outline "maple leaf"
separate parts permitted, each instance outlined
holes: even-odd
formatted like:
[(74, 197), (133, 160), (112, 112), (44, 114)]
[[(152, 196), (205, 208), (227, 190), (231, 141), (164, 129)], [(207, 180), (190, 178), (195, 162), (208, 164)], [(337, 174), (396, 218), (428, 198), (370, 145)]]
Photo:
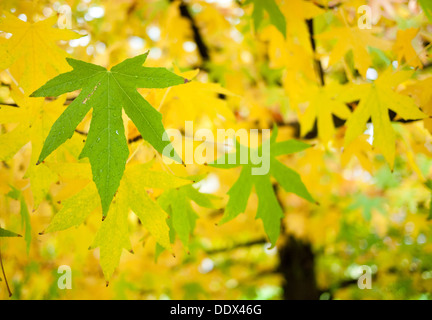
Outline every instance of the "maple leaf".
[(317, 121), (318, 135), (323, 142), (328, 142), (333, 136), (335, 131), (333, 119), (333, 114), (342, 119), (347, 119), (351, 114), (350, 110), (345, 103), (346, 102), (338, 98), (338, 93), (342, 91), (344, 87), (337, 85), (327, 85), (324, 87), (313, 87), (309, 93), (309, 104), (304, 113), (300, 116), (301, 132), (302, 137), (312, 130), (316, 119)]
[[(150, 68), (141, 66), (147, 58), (148, 52), (133, 58), (127, 59), (108, 70), (100, 66), (73, 59), (67, 59), (68, 63), (73, 67), (72, 71), (60, 75), (49, 81), (30, 96), (35, 97), (57, 96), (64, 93), (82, 89), (77, 98), (70, 104), (53, 125), (43, 146), (38, 162), (42, 161), (53, 151), (73, 135), (75, 129), (89, 111), (93, 108), (92, 118), (88, 135), (85, 145), (79, 158), (88, 157), (91, 164), (93, 175), (101, 200), (104, 215), (107, 214), (111, 201), (119, 185), (129, 153), (122, 117), (122, 108), (136, 126), (144, 139), (148, 141), (160, 154), (170, 142), (162, 140), (165, 130), (162, 124), (162, 115), (156, 110), (137, 92), (136, 88), (162, 88), (185, 83), (187, 80), (170, 72), (163, 68)], [(179, 156), (173, 155), (176, 161), (181, 162)]]
[(32, 92), (39, 87), (49, 79), (58, 74), (67, 70), (69, 67), (65, 61), (66, 53), (56, 45), (56, 41), (76, 39), (82, 36), (75, 32), (65, 29), (56, 29), (51, 27), (57, 22), (58, 17), (55, 15), (45, 20), (34, 23), (25, 22), (19, 19), (10, 13), (6, 11), (2, 13), (6, 16), (0, 23), (0, 30), (11, 33), (12, 37), (0, 44), (0, 71), (9, 68), (14, 78), (20, 85), (26, 93)]
[(236, 140), (236, 149), (235, 153), (236, 161), (233, 165), (229, 162), (230, 154), (228, 153), (208, 165), (215, 168), (230, 169), (235, 167), (242, 166), (240, 176), (228, 192), (229, 200), (226, 206), (224, 214), (220, 222), (222, 224), (234, 219), (240, 213), (245, 212), (248, 200), (254, 186), (258, 199), (258, 206), (256, 218), (262, 219), (266, 233), (268, 236), (273, 247), (280, 233), (280, 221), (283, 216), (283, 211), (279, 203), (272, 185), (271, 177), (273, 176), (283, 189), (287, 192), (291, 192), (313, 203), (314, 200), (303, 183), (299, 174), (293, 170), (283, 165), (276, 157), (299, 152), (312, 146), (296, 140), (288, 140), (280, 142), (276, 142), (278, 130), (275, 125), (271, 138), (267, 140), (258, 148), (257, 152), (265, 157), (263, 145), (269, 144), (270, 169), (268, 173), (263, 175), (254, 175), (252, 170), (258, 166), (252, 163), (250, 157), (246, 164), (240, 164), (240, 155), (245, 154), (251, 155), (250, 148), (242, 145)]
[(284, 16), (280, 10), (278, 6), (274, 0), (268, 0), (264, 1), (258, 0), (249, 0), (245, 2), (245, 5), (252, 3), (254, 4), (254, 9), (252, 15), (252, 17), (254, 24), (255, 31), (257, 31), (263, 19), (264, 11), (268, 13), (270, 21), (286, 38), (286, 21)]
[(281, 10), (286, 18), (288, 38), (293, 38), (294, 42), (298, 44), (300, 43), (310, 53), (312, 50), (310, 42), (310, 37), (307, 25), (305, 22), (305, 20), (313, 19), (325, 13), (325, 11), (316, 5), (312, 2), (305, 1), (301, 0), (292, 0), (288, 1), (284, 1), (281, 5)]
[(398, 116), (406, 120), (415, 120), (427, 117), (417, 106), (412, 98), (398, 93), (393, 90), (399, 84), (409, 79), (412, 75), (412, 71), (403, 71), (394, 73), (389, 69), (373, 82), (356, 85), (344, 93), (353, 100), (360, 100), (360, 103), (348, 119), (346, 123), (347, 129), (345, 137), (345, 146), (348, 146), (357, 137), (365, 131), (366, 125), (370, 118), (374, 126), (373, 145), (381, 151), (392, 169), (395, 155), (395, 135), (390, 121), (389, 110), (396, 112)]
[[(192, 182), (190, 180), (179, 178), (166, 172), (150, 170), (150, 163), (129, 165), (125, 171), (116, 196), (110, 208), (107, 216), (97, 234), (91, 248), (100, 247), (100, 261), (106, 280), (109, 280), (118, 264), (123, 248), (131, 252), (127, 219), (130, 209), (136, 214), (141, 223), (154, 238), (161, 247), (171, 251), (169, 235), (169, 227), (166, 222), (167, 214), (160, 205), (149, 196), (146, 189), (162, 189), (179, 188)], [(91, 182), (76, 194), (63, 201), (61, 210), (54, 216), (50, 224), (41, 234), (59, 231), (81, 225), (92, 212), (97, 209), (98, 205), (93, 199), (97, 194), (97, 189)], [(63, 171), (68, 168), (88, 172), (87, 168), (88, 164), (68, 164), (68, 167), (63, 165), (56, 170)]]
[(412, 44), (413, 39), (418, 35), (419, 29), (417, 28), (410, 28), (405, 30), (398, 30), (396, 40), (394, 44), (394, 51), (396, 52), (399, 65), (401, 65), (403, 60), (409, 65), (415, 68), (423, 68), (423, 65), (419, 57)]
[[(47, 229), (40, 233), (41, 234), (52, 232), (61, 231), (74, 226), (78, 226), (82, 224), (91, 212), (92, 212), (96, 209), (98, 205), (94, 198), (97, 197), (97, 190), (94, 184), (90, 183), (78, 192), (62, 202), (62, 208), (56, 213)], [(80, 163), (80, 167), (84, 166)]]
[(356, 68), (363, 77), (366, 77), (366, 72), (372, 65), (372, 59), (369, 54), (368, 47), (376, 48), (384, 51), (392, 49), (390, 41), (373, 36), (376, 31), (375, 29), (359, 29), (357, 26), (353, 27), (344, 26), (342, 27), (337, 27), (315, 36), (317, 39), (324, 40), (331, 40), (329, 41), (337, 40), (336, 44), (332, 49), (329, 55), (329, 65), (332, 65), (343, 59), (348, 52), (353, 52), (354, 64)]
[(416, 82), (408, 84), (401, 92), (408, 95), (412, 97), (419, 106), (421, 106), (423, 112), (430, 116), (423, 120), (425, 128), (432, 134), (432, 92), (430, 89), (432, 86), (432, 76), (424, 79), (416, 81)]
[(193, 209), (190, 202), (192, 201), (204, 208), (216, 208), (211, 201), (218, 198), (216, 196), (201, 193), (191, 185), (187, 185), (180, 188), (167, 190), (158, 198), (157, 203), (171, 216), (168, 220), (170, 227), (170, 235), (171, 243), (174, 243), (176, 233), (186, 248), (188, 248), (189, 238), (195, 227), (195, 222), (198, 217), (197, 213)]
[(109, 280), (112, 274), (119, 262), (121, 254), (123, 248), (131, 252), (131, 245), (129, 240), (127, 224), (127, 214), (130, 208), (138, 217), (143, 225), (152, 235), (160, 246), (172, 252), (169, 239), (169, 228), (166, 222), (167, 214), (160, 206), (149, 197), (145, 188), (150, 187), (159, 189), (174, 188), (183, 186), (190, 183), (190, 181), (178, 178), (170, 174), (163, 172), (159, 172), (146, 170), (147, 166), (142, 164), (131, 166), (125, 173), (125, 178), (120, 186), (119, 191), (114, 204), (98, 232), (91, 248), (100, 247), (100, 262), (106, 279)]
[(42, 148), (44, 138), (49, 131), (52, 124), (59, 113), (58, 110), (64, 105), (65, 97), (61, 97), (55, 101), (45, 101), (42, 99), (29, 98), (23, 93), (12, 83), (10, 95), (19, 107), (0, 104), (0, 124), (17, 123), (17, 127), (10, 131), (0, 135), (0, 142), (2, 146), (0, 153), (0, 160), (8, 160), (20, 150), (24, 144), (31, 141), (32, 145), (32, 161), (36, 162), (38, 156)]
[(4, 229), (0, 227), (0, 237), (22, 237), (22, 236), (18, 234), (8, 230)]
[(372, 218), (372, 214), (373, 210), (378, 210), (381, 214), (385, 214), (386, 212), (383, 206), (385, 202), (385, 199), (381, 197), (369, 197), (363, 194), (360, 194), (355, 196), (353, 203), (346, 209), (350, 210), (354, 210), (360, 208), (362, 208), (362, 213), (363, 217), (366, 221), (370, 221)]
[(100, 252), (100, 262), (107, 284), (119, 263), (122, 251), (125, 249), (132, 253), (132, 248), (129, 237), (128, 223), (127, 219), (128, 215), (127, 205), (127, 201), (124, 194), (121, 194), (114, 200), (109, 212), (109, 214), (102, 224), (92, 244), (89, 249), (93, 249), (99, 246)]
[(311, 2), (300, 0), (291, 0), (289, 1), (283, 1), (280, 6), (281, 11), (285, 17), (286, 21), (286, 36), (283, 37), (281, 33), (277, 32), (275, 28), (267, 28), (261, 35), (262, 40), (269, 42), (268, 49), (270, 64), (272, 68), (284, 68), (283, 83), (291, 102), (294, 107), (300, 102), (298, 98), (302, 98), (309, 93), (304, 91), (305, 84), (302, 80), (303, 76), (312, 80), (317, 78), (313, 63), (314, 59), (318, 59), (311, 45), (310, 36), (306, 20), (314, 21), (312, 20), (326, 12)]
[[(216, 125), (223, 118), (226, 122), (231, 123), (235, 122), (235, 118), (233, 112), (229, 107), (226, 100), (220, 99), (219, 95), (223, 95), (237, 98), (239, 97), (228, 90), (223, 88), (220, 84), (212, 83), (204, 83), (197, 81), (192, 81), (199, 73), (199, 69), (182, 73), (176, 65), (173, 70), (177, 75), (192, 80), (187, 86), (169, 88), (160, 93), (163, 97), (160, 111), (164, 115), (163, 119), (166, 126), (175, 127), (179, 125), (184, 126), (184, 121), (193, 121), (197, 122), (206, 116)], [(205, 104), (205, 108), (202, 107)]]
[(0, 123), (18, 123), (17, 127), (10, 131), (0, 135), (0, 143), (2, 146), (0, 153), (0, 160), (8, 160), (13, 156), (26, 144), (30, 141), (32, 149), (30, 163), (26, 172), (25, 177), (30, 179), (34, 203), (33, 205), (36, 209), (48, 192), (51, 184), (55, 181), (56, 177), (45, 165), (35, 166), (36, 161), (39, 154), (42, 149), (43, 141), (49, 131), (65, 101), (65, 97), (49, 102), (41, 98), (37, 99), (28, 97), (12, 84), (11, 96), (19, 107), (14, 107), (6, 105), (0, 105)]
[(368, 134), (363, 134), (356, 138), (353, 143), (344, 148), (343, 152), (341, 155), (341, 165), (345, 167), (350, 161), (352, 157), (356, 157), (362, 167), (367, 171), (372, 174), (373, 172), (373, 167), (372, 162), (369, 155), (372, 151), (372, 147), (368, 140), (370, 138)]

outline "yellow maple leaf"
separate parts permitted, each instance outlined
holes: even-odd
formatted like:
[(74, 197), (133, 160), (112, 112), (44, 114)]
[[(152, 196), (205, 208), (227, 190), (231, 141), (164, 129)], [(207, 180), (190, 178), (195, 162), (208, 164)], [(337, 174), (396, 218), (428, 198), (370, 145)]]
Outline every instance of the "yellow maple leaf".
[[(166, 222), (168, 215), (150, 196), (147, 192), (147, 188), (158, 189), (164, 189), (177, 188), (191, 183), (191, 181), (174, 176), (165, 172), (150, 170), (150, 163), (128, 165), (121, 181), (120, 186), (106, 218), (99, 229), (91, 248), (100, 247), (100, 261), (106, 280), (109, 280), (118, 264), (123, 248), (131, 252), (132, 247), (129, 239), (128, 222), (128, 217), (130, 210), (134, 212), (145, 228), (163, 248), (172, 251), (169, 236), (169, 228)], [(88, 184), (75, 194), (63, 201), (63, 207), (53, 218), (50, 224), (44, 233), (60, 231), (75, 226), (81, 225), (94, 210), (99, 206), (97, 202), (92, 200), (97, 196), (97, 190), (91, 179), (91, 172), (89, 163), (69, 163), (65, 164), (47, 163), (47, 167), (58, 174), (69, 176), (69, 178), (80, 179), (86, 178)]]
[(316, 81), (316, 73), (314, 69), (314, 55), (309, 45), (304, 46), (299, 44), (291, 37), (285, 39), (283, 36), (272, 24), (264, 29), (260, 36), (261, 40), (268, 42), (268, 46), (267, 53), (269, 57), (270, 67), (275, 68), (284, 68), (283, 77), (283, 85), (293, 107), (296, 108), (301, 99), (307, 94), (304, 89), (307, 80)]
[(0, 123), (4, 124), (13, 123), (19, 124), (12, 130), (0, 135), (0, 143), (2, 146), (0, 153), (0, 160), (7, 160), (16, 154), (26, 143), (31, 142), (32, 151), (30, 159), (30, 163), (25, 176), (29, 178), (31, 183), (34, 201), (34, 206), (37, 207), (44, 198), (48, 191), (50, 186), (57, 176), (47, 167), (43, 164), (36, 166), (37, 159), (42, 149), (44, 140), (56, 118), (61, 111), (65, 100), (65, 96), (51, 102), (46, 101), (42, 98), (30, 98), (21, 92), (16, 86), (12, 85), (11, 96), (16, 103), (18, 107), (5, 105), (1, 106), (0, 119)]
[(356, 26), (352, 27), (347, 26), (337, 27), (315, 36), (318, 39), (331, 41), (336, 40), (337, 42), (329, 54), (329, 65), (334, 65), (336, 62), (341, 61), (348, 52), (352, 51), (354, 59), (354, 65), (362, 76), (366, 78), (366, 72), (372, 65), (372, 59), (369, 54), (368, 47), (372, 47), (386, 51), (391, 49), (391, 42), (375, 36), (373, 35), (378, 31), (375, 29), (361, 29)]
[(347, 129), (345, 137), (345, 148), (365, 131), (366, 124), (370, 118), (374, 127), (373, 139), (373, 146), (380, 150), (392, 169), (393, 167), (395, 152), (395, 134), (390, 121), (389, 110), (394, 111), (400, 117), (406, 120), (424, 119), (426, 116), (417, 106), (412, 98), (401, 94), (394, 91), (394, 88), (401, 83), (409, 79), (412, 75), (412, 71), (402, 71), (394, 73), (389, 68), (375, 82), (356, 85), (351, 89), (345, 92), (346, 95), (351, 97), (352, 101), (360, 99), (360, 103), (351, 115), (346, 123)]
[(300, 100), (298, 98), (302, 96), (301, 90), (304, 84), (303, 77), (312, 80), (316, 80), (316, 75), (314, 69), (314, 53), (311, 46), (309, 31), (305, 20), (314, 18), (326, 12), (314, 4), (300, 0), (293, 0), (289, 1), (285, 1), (279, 6), (285, 18), (286, 22), (286, 38), (273, 24), (266, 27), (260, 35), (261, 40), (268, 42), (267, 55), (268, 53), (271, 68), (284, 68), (283, 80), (283, 84), (294, 108)]
[(393, 48), (397, 56), (397, 60), (400, 66), (404, 60), (408, 65), (413, 67), (422, 69), (423, 67), (422, 63), (419, 57), (412, 44), (413, 39), (417, 36), (419, 29), (417, 28), (411, 28), (404, 30), (397, 30), (397, 37)]
[(294, 41), (303, 45), (306, 45), (312, 51), (310, 45), (309, 32), (305, 23), (305, 20), (314, 18), (326, 12), (311, 2), (300, 0), (291, 0), (289, 1), (284, 1), (281, 5), (281, 10), (286, 18), (287, 28), (287, 37), (295, 39)]
[(369, 155), (372, 150), (372, 147), (368, 140), (370, 135), (363, 134), (355, 139), (354, 143), (352, 143), (345, 148), (344, 148), (343, 152), (341, 156), (341, 164), (344, 168), (349, 164), (350, 160), (354, 157), (356, 157), (363, 169), (364, 169), (370, 173), (372, 173), (373, 166)]
[(422, 107), (422, 109), (429, 117), (424, 119), (424, 126), (432, 135), (432, 92), (430, 89), (432, 86), (432, 76), (424, 79), (420, 80), (408, 85), (402, 92), (411, 96), (416, 102), (416, 103)]
[(29, 94), (41, 86), (48, 80), (58, 74), (68, 70), (70, 68), (66, 62), (65, 57), (68, 55), (60, 48), (55, 43), (60, 40), (69, 40), (79, 38), (80, 35), (70, 30), (51, 28), (57, 21), (57, 17), (53, 16), (45, 20), (34, 23), (24, 22), (8, 12), (4, 12), (5, 17), (0, 23), (0, 30), (12, 34), (10, 38), (0, 44), (0, 71), (9, 68), (10, 72), (21, 88), (23, 88), (26, 94)]
[(100, 251), (100, 263), (104, 273), (107, 284), (119, 262), (123, 248), (131, 252), (133, 251), (129, 237), (128, 222), (128, 206), (125, 194), (119, 194), (113, 202), (109, 210), (107, 217), (102, 224), (91, 247), (93, 249), (99, 247)]
[(329, 84), (324, 87), (311, 87), (309, 90), (309, 98), (308, 100), (309, 104), (304, 113), (300, 115), (301, 135), (303, 136), (313, 129), (315, 119), (317, 120), (318, 134), (319, 138), (324, 142), (328, 142), (333, 137), (335, 129), (332, 116), (333, 114), (342, 119), (347, 119), (351, 114), (350, 110), (345, 103), (347, 102), (340, 99), (338, 93), (343, 91), (343, 87), (335, 84)]
[[(239, 97), (223, 87), (219, 84), (213, 83), (205, 83), (198, 81), (191, 81), (188, 85), (181, 88), (172, 87), (165, 90), (161, 90), (160, 94), (162, 97), (160, 110), (163, 115), (164, 126), (171, 127), (184, 126), (185, 121), (196, 121), (198, 122), (204, 118), (208, 118), (209, 121), (221, 125), (235, 122), (233, 111), (230, 109), (226, 100), (218, 97), (222, 95), (233, 97)], [(189, 80), (193, 79), (200, 73), (198, 69), (182, 73), (175, 65), (175, 73)]]
[(93, 248), (100, 247), (100, 262), (107, 282), (109, 280), (118, 264), (123, 249), (131, 251), (131, 247), (129, 236), (127, 219), (129, 208), (136, 214), (144, 226), (161, 246), (170, 251), (172, 251), (169, 238), (169, 228), (166, 222), (168, 215), (160, 206), (153, 201), (147, 193), (145, 187), (152, 187), (158, 189), (176, 188), (190, 183), (191, 181), (178, 178), (170, 174), (148, 170), (146, 164), (131, 165), (126, 170), (118, 191), (117, 195), (108, 213), (107, 217), (99, 230), (91, 247)]

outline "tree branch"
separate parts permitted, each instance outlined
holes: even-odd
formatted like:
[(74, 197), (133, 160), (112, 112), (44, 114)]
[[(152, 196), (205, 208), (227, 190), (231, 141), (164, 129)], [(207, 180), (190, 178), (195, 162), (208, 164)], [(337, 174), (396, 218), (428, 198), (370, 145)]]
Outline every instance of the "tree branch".
[(238, 243), (232, 246), (221, 248), (208, 250), (204, 252), (210, 255), (225, 252), (231, 251), (239, 248), (243, 248), (252, 246), (257, 245), (262, 245), (268, 243), (268, 240), (264, 238), (259, 238), (257, 239), (242, 243)]
[[(186, 19), (189, 20), (193, 34), (193, 37), (198, 49), (198, 51), (202, 59), (203, 65), (205, 65), (210, 59), (209, 49), (205, 42), (204, 42), (203, 38), (194, 18), (193, 17), (190, 13), (188, 6), (182, 1), (179, 7), (180, 15)], [(205, 69), (205, 66), (201, 66), (202, 69)], [(174, 2), (176, 0), (170, 0), (170, 2)]]
[(314, 32), (313, 19), (307, 19), (306, 22), (308, 29), (310, 40), (311, 45), (314, 57), (314, 66), (317, 74), (320, 81), (320, 86), (325, 86), (325, 84), (324, 71), (320, 60), (316, 58), (316, 44), (314, 36)]

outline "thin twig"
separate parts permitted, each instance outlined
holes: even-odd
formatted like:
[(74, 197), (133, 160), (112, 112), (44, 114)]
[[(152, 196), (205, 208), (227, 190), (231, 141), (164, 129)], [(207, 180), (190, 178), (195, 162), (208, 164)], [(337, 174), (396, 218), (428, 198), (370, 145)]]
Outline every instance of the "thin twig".
[(1, 240), (0, 243), (0, 264), (3, 275), (5, 281), (6, 287), (10, 298), (12, 295), (12, 293), (9, 286), (5, 272), (2, 260), (1, 247)]

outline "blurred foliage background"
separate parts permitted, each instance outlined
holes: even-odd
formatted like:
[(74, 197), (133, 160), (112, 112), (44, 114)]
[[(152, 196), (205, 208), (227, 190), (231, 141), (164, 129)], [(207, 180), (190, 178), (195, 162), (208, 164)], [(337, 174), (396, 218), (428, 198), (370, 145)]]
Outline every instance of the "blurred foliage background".
[[(291, 157), (283, 156), (283, 162), (298, 171), (319, 205), (311, 204), (274, 186), (285, 213), (281, 236), (276, 247), (271, 250), (260, 220), (255, 220), (257, 197), (252, 193), (246, 212), (229, 223), (218, 225), (227, 197), (226, 193), (238, 176), (238, 171), (212, 169), (204, 166), (172, 167), (175, 174), (206, 175), (197, 185), (200, 191), (218, 196), (216, 208), (208, 209), (191, 203), (199, 217), (187, 249), (177, 240), (174, 245), (174, 254), (163, 252), (157, 257), (154, 241), (131, 213), (129, 221), (130, 236), (135, 254), (124, 252), (115, 274), (107, 288), (99, 263), (98, 250), (88, 250), (101, 223), (101, 216), (94, 211), (84, 225), (59, 232), (39, 235), (62, 206), (61, 202), (77, 192), (86, 182), (72, 168), (60, 164), (76, 158), (82, 148), (83, 135), (78, 132), (54, 154), (57, 165), (47, 166), (47, 172), (32, 173), (32, 149), (41, 144), (54, 120), (73, 95), (34, 107), (26, 96), (68, 65), (50, 71), (43, 59), (53, 59), (51, 48), (38, 45), (40, 57), (32, 57), (27, 51), (22, 62), (1, 70), (0, 103), (5, 106), (26, 104), (40, 122), (30, 138), (2, 139), (2, 148), (7, 149), (12, 140), (24, 139), (12, 156), (4, 160), (0, 166), (0, 227), (22, 234), (24, 238), (1, 238), (0, 247), (5, 272), (15, 299), (429, 299), (432, 288), (432, 238), (429, 208), (431, 193), (426, 184), (431, 175), (431, 138), (427, 121), (393, 121), (396, 138), (396, 155), (393, 169), (371, 145), (373, 125), (348, 148), (344, 148), (343, 139), (346, 128), (341, 124), (327, 137), (323, 137), (314, 125), (307, 133), (300, 130), (301, 115), (325, 75), (326, 84), (374, 80), (385, 69), (403, 64), (416, 72), (416, 81), (409, 82), (398, 90), (411, 95), (426, 114), (431, 106), (429, 44), (432, 38), (432, 26), (417, 1), (371, 0), (310, 1), (294, 0), (277, 1), (286, 20), (286, 38), (273, 24), (267, 13), (256, 27), (253, 18), (254, 4), (230, 0), (169, 0), (53, 1), (4, 0), (0, 4), (0, 9), (26, 22), (38, 22), (53, 16), (70, 18), (71, 29), (82, 36), (75, 39), (53, 38), (64, 55), (109, 67), (150, 49), (146, 65), (162, 67), (193, 77), (194, 86), (140, 91), (162, 113), (165, 127), (184, 129), (185, 120), (194, 120), (195, 128), (270, 128), (277, 122), (281, 140), (292, 138), (302, 139), (315, 146)], [(341, 62), (331, 63), (329, 58), (336, 48), (335, 40), (322, 40), (317, 36), (345, 23), (357, 26), (358, 7), (365, 4), (371, 6), (378, 39), (390, 42), (387, 50), (369, 47), (367, 54), (372, 60), (365, 75), (357, 69), (357, 48), (347, 52)], [(130, 121), (127, 132), (131, 154), (143, 163), (154, 157), (147, 143), (132, 140), (138, 133)], [(57, 285), (59, 265), (68, 265), (72, 268), (73, 290), (60, 290)], [(357, 285), (361, 265), (369, 265), (373, 272), (371, 290), (360, 290)], [(6, 24), (1, 25), (0, 44), (6, 43), (13, 33)], [(1, 274), (0, 299), (8, 299), (8, 294)], [(13, 131), (17, 124), (1, 124), (1, 134)], [(414, 50), (414, 61), (398, 53), (408, 48)], [(398, 37), (398, 30), (417, 30), (412, 36)], [(32, 68), (25, 67), (27, 59), (39, 59)], [(23, 93), (13, 87), (20, 84), (29, 88)], [(88, 119), (77, 129), (86, 132)]]

